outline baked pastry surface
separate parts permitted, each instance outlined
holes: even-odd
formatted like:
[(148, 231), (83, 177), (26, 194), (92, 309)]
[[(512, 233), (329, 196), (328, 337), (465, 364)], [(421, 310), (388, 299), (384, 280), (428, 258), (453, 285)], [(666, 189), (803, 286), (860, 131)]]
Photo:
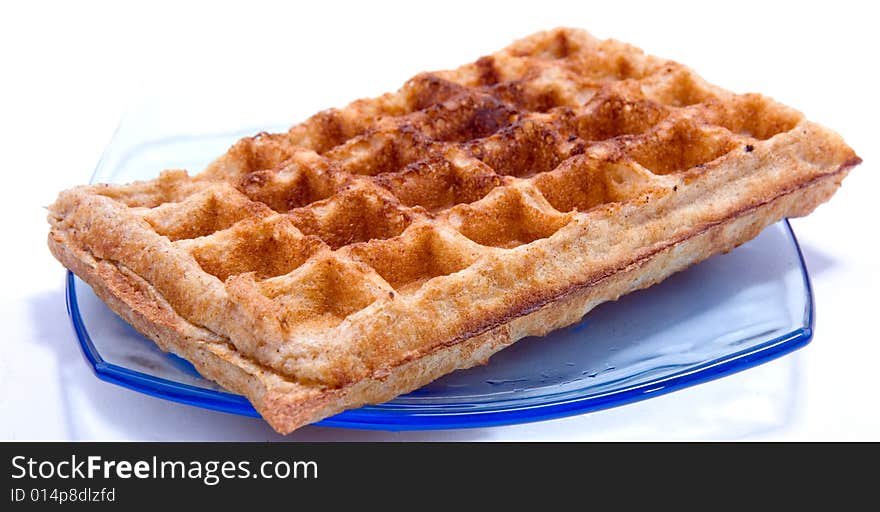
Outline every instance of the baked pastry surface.
[(783, 217), (804, 215), (829, 198), (859, 159), (836, 133), (804, 119), (800, 113), (758, 94), (737, 95), (707, 83), (688, 68), (613, 40), (601, 41), (579, 30), (558, 29), (535, 34), (456, 70), (418, 74), (395, 93), (324, 111), (285, 132), (244, 138), (202, 172), (164, 171), (153, 181), (82, 186), (63, 192), (49, 210), (49, 246), (56, 258), (87, 282), (116, 313), (163, 348), (190, 360), (203, 375), (248, 398), (274, 429), (285, 433), (348, 408), (389, 400), (457, 369), (486, 362), (492, 354), (524, 336), (541, 335), (576, 321), (597, 304), (652, 284), (714, 254), (732, 249)]

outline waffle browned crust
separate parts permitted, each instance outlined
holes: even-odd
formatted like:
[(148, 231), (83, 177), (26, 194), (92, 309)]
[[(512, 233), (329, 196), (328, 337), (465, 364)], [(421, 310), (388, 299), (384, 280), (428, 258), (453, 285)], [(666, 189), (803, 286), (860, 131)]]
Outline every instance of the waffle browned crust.
[(155, 180), (124, 185), (91, 184), (63, 192), (50, 208), (50, 249), (61, 262), (90, 284), (110, 307), (161, 346), (190, 360), (207, 377), (247, 397), (274, 428), (283, 433), (351, 407), (391, 399), (452, 371), (484, 362), (496, 351), (527, 335), (540, 335), (575, 321), (597, 304), (650, 285), (694, 263), (745, 242), (782, 217), (805, 215), (830, 197), (858, 158), (836, 133), (805, 120), (800, 113), (756, 94), (737, 95), (703, 82), (691, 69), (612, 40), (600, 41), (580, 30), (560, 29), (536, 34), (456, 70), (416, 75), (398, 92), (320, 113), (284, 133), (245, 137), (198, 175), (166, 170)]

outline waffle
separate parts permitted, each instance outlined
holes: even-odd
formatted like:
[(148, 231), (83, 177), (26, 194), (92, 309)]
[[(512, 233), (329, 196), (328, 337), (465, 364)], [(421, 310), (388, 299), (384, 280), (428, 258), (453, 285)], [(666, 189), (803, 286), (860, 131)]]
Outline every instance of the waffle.
[(49, 211), (49, 245), (56, 258), (87, 282), (112, 309), (163, 348), (190, 360), (203, 375), (246, 397), (275, 429), (284, 433), (349, 408), (389, 400), (457, 369), (487, 362), (490, 355), (526, 336), (541, 335), (576, 321), (597, 304), (652, 284), (714, 254), (728, 251), (783, 217), (804, 215), (829, 198), (859, 159), (836, 133), (804, 119), (800, 113), (757, 94), (737, 95), (707, 83), (688, 68), (613, 40), (598, 40), (578, 29), (540, 32), (457, 70), (418, 74), (396, 92), (322, 112), (284, 132), (243, 138), (196, 176), (170, 169), (151, 181), (83, 186), (62, 192)]

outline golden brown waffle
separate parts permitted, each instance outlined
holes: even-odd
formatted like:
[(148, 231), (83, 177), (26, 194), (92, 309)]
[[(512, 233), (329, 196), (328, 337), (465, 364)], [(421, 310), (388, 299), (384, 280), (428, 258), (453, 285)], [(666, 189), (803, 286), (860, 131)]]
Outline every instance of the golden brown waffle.
[(179, 170), (163, 172), (156, 180), (125, 185), (91, 185), (64, 191), (50, 209), (50, 247), (57, 258), (86, 281), (118, 313), (161, 346), (190, 360), (204, 375), (247, 397), (274, 428), (283, 433), (349, 408), (393, 398), (452, 371), (485, 362), (495, 352), (525, 336), (543, 334), (575, 321), (597, 304), (650, 285), (702, 259), (745, 242), (782, 217), (804, 215), (831, 196), (858, 157), (835, 133), (805, 120), (799, 113), (757, 94), (736, 95), (708, 84), (681, 64), (649, 56), (624, 43), (596, 40), (583, 31), (561, 29), (536, 34), (457, 70), (416, 75), (398, 92), (320, 113), (284, 133), (244, 138), (196, 177)]

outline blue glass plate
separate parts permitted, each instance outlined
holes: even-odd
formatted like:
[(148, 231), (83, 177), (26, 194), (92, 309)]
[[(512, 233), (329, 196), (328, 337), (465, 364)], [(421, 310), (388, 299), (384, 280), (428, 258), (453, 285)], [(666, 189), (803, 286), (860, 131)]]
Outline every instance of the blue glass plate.
[[(495, 355), (486, 366), (455, 372), (423, 388), (384, 404), (367, 406), (323, 420), (320, 425), (352, 428), (397, 430), (478, 427), (541, 420), (597, 410), (655, 396), (739, 371), (789, 352), (808, 343), (812, 334), (812, 300), (808, 278), (793, 232), (786, 221), (770, 227), (756, 239), (725, 255), (717, 256), (648, 289), (599, 306), (577, 324), (541, 338), (527, 338)], [(163, 352), (110, 311), (81, 280), (69, 273), (67, 292), (68, 311), (85, 355), (99, 378), (143, 393), (183, 403), (242, 415), (259, 416), (244, 397), (228, 393), (199, 375), (187, 361)]]
[[(597, 410), (655, 396), (745, 369), (802, 347), (812, 338), (813, 302), (806, 268), (790, 225), (785, 220), (766, 229), (758, 238), (724, 255), (716, 256), (655, 286), (599, 306), (577, 324), (541, 338), (527, 338), (493, 356), (488, 365), (454, 373), (387, 403), (344, 412), (319, 423), (324, 426), (395, 430), (477, 427), (541, 420)], [(224, 111), (221, 125), (214, 100), (203, 89), (198, 95), (152, 97), (135, 104), (115, 134), (93, 176), (93, 182), (123, 182), (154, 177), (161, 168), (200, 169), (243, 134), (276, 128), (278, 98), (267, 97), (264, 105), (248, 91), (242, 112)], [(245, 398), (227, 392), (200, 376), (186, 360), (164, 353), (110, 311), (81, 280), (69, 273), (67, 284), (68, 310), (84, 353), (99, 378), (150, 395), (205, 408), (251, 416), (258, 415)], [(253, 126), (243, 132), (209, 135), (230, 126)], [(237, 104), (234, 93), (223, 93), (224, 104)], [(305, 117), (282, 112), (286, 119)]]

